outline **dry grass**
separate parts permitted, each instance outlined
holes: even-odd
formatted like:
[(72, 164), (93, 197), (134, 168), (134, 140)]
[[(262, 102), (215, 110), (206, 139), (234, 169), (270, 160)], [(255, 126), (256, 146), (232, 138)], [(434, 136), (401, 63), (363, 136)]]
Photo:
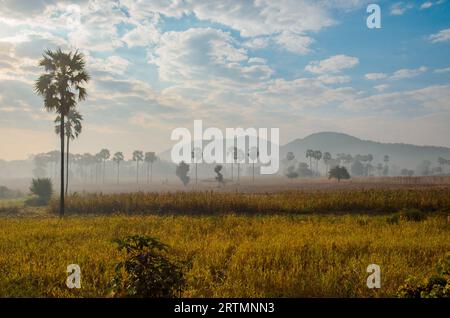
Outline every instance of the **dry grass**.
[[(425, 211), (437, 211), (450, 208), (450, 188), (432, 188), (428, 189), (397, 189), (393, 190), (379, 189), (358, 190), (300, 191), (292, 191), (276, 193), (257, 194), (239, 193), (193, 192), (156, 193), (93, 194), (69, 196), (66, 200), (67, 212), (74, 214), (113, 214), (117, 213), (134, 214), (173, 214), (214, 215), (231, 213), (242, 214), (256, 214), (260, 215), (273, 214), (341, 213), (347, 212), (367, 213), (385, 213), (394, 212), (404, 208), (413, 208)], [(57, 214), (59, 208), (58, 201), (53, 201), (50, 210)]]
[[(433, 272), (436, 261), (450, 251), (450, 223), (447, 217), (438, 215), (431, 216), (420, 222), (401, 221), (397, 224), (389, 224), (384, 216), (263, 216), (259, 217), (229, 215), (204, 217), (184, 216), (79, 216), (60, 219), (55, 217), (35, 218), (0, 218), (0, 297), (108, 297), (108, 282), (113, 276), (114, 265), (123, 257), (115, 248), (112, 239), (134, 234), (143, 234), (157, 237), (170, 245), (179, 259), (185, 261), (188, 284), (183, 296), (190, 297), (310, 297), (365, 297), (394, 296), (399, 285), (410, 275), (425, 277)], [(80, 264), (82, 272), (82, 290), (70, 290), (65, 287), (66, 266), (72, 263)], [(382, 289), (370, 291), (366, 286), (366, 267), (373, 263), (380, 265), (382, 272)]]

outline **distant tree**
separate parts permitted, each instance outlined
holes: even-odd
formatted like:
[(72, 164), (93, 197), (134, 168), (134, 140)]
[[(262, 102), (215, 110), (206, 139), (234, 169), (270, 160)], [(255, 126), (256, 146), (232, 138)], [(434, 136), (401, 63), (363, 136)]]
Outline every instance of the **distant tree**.
[(259, 148), (257, 147), (253, 147), (249, 150), (248, 154), (248, 158), (251, 160), (252, 164), (252, 180), (254, 183), (255, 179), (255, 162), (258, 160), (259, 156)]
[(313, 174), (312, 170), (308, 167), (308, 164), (304, 162), (300, 162), (298, 165), (297, 172), (299, 177), (311, 177)]
[(316, 161), (316, 174), (319, 175), (320, 175), (318, 168), (318, 164), (322, 157), (322, 152), (320, 150), (316, 150), (314, 151), (314, 155), (313, 157)]
[(151, 181), (152, 183), (152, 168), (153, 164), (157, 159), (155, 152), (147, 152), (145, 153), (145, 157), (144, 159), (147, 164), (147, 183), (148, 185)]
[(182, 160), (176, 168), (176, 174), (180, 179), (184, 186), (187, 186), (190, 180), (190, 177), (188, 176), (189, 170), (189, 165), (187, 164), (183, 161)]
[(224, 179), (222, 173), (221, 175), (221, 171), (223, 167), (224, 166), (220, 165), (221, 164), (215, 166), (214, 171), (217, 175), (215, 178), (219, 185), (219, 187), (224, 186)]
[(286, 175), (289, 179), (293, 179), (298, 177), (299, 175), (295, 168), (295, 166), (290, 166), (287, 168)]
[[(83, 117), (78, 111), (74, 109), (70, 109), (67, 115), (67, 119), (65, 123), (66, 147), (66, 177), (65, 194), (67, 195), (68, 191), (70, 162), (69, 161), (70, 148), (69, 143), (70, 145), (70, 140), (76, 139), (82, 131), (82, 123)], [(58, 115), (54, 122), (58, 124), (55, 127), (55, 133), (58, 135), (62, 134), (60, 132), (61, 127), (60, 124), (62, 116)]]
[(309, 167), (312, 171), (313, 170), (312, 165), (312, 160), (314, 157), (314, 150), (310, 149), (309, 148), (306, 152), (306, 156), (307, 160), (309, 157)]
[(202, 159), (203, 153), (202, 154), (202, 149), (197, 147), (193, 147), (195, 148), (191, 151), (191, 160), (195, 165), (196, 170), (195, 171), (195, 182), (197, 185), (198, 181), (198, 162)]
[(328, 152), (324, 152), (323, 156), (323, 160), (325, 164), (326, 168), (326, 174), (328, 174), (329, 166), (329, 164), (332, 159), (332, 157), (330, 153)]
[(401, 170), (401, 174), (402, 176), (406, 176), (410, 177), (414, 175), (414, 170), (410, 170), (405, 168)]
[(110, 157), (110, 151), (107, 149), (102, 149), (99, 154), (99, 156), (103, 164), (102, 178), (102, 182), (105, 183), (105, 174), (106, 162)]
[(381, 176), (382, 174), (383, 169), (383, 165), (380, 163), (378, 163), (376, 167), (377, 171), (378, 171), (378, 175)]
[(386, 176), (389, 174), (389, 167), (388, 162), (389, 164), (390, 159), (389, 155), (384, 155), (383, 162), (384, 160), (385, 165), (383, 169), (383, 175)]
[(123, 160), (124, 162), (124, 156), (122, 152), (116, 152), (113, 157), (113, 161), (117, 164), (117, 184), (119, 184), (120, 178), (120, 164)]
[(350, 179), (350, 176), (346, 168), (345, 167), (337, 166), (332, 168), (331, 168), (329, 172), (329, 179), (334, 178), (338, 180), (339, 183), (341, 179)]
[(144, 157), (143, 152), (139, 150), (135, 150), (133, 153), (132, 160), (136, 162), (136, 181), (138, 185), (139, 183), (139, 162), (142, 161), (143, 161)]
[(357, 176), (363, 176), (365, 171), (364, 166), (359, 160), (355, 160), (351, 166), (351, 171), (352, 175)]

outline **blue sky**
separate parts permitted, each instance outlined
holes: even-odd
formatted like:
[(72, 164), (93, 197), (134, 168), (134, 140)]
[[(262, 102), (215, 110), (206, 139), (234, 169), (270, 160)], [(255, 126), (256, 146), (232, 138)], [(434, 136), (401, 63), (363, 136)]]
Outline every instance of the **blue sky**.
[[(73, 145), (73, 152), (95, 152), (104, 147), (129, 154), (135, 149), (162, 151), (171, 146), (170, 133), (176, 127), (192, 128), (193, 119), (202, 119), (205, 126), (225, 127), (279, 127), (282, 143), (320, 131), (337, 131), (372, 140), (450, 146), (450, 1), (382, 1), (344, 0), (314, 1), (310, 0), (206, 1), (200, 0), (108, 1), (2, 0), (0, 5), (0, 158), (13, 159), (57, 148), (58, 140), (51, 127), (54, 114), (43, 112), (42, 100), (33, 93), (32, 85), (41, 70), (37, 66), (42, 51), (47, 48), (79, 49), (86, 55), (87, 67), (92, 76), (89, 86), (89, 99), (78, 106), (85, 117), (83, 134)], [(381, 6), (381, 29), (368, 29), (366, 25), (366, 6), (372, 2)]]

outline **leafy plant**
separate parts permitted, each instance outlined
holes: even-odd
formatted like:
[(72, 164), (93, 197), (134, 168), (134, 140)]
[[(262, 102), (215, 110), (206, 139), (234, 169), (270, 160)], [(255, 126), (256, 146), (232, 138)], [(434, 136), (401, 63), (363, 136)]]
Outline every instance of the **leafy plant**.
[(339, 183), (341, 179), (350, 179), (350, 176), (346, 168), (344, 167), (337, 166), (332, 168), (331, 168), (329, 172), (329, 179), (334, 178), (338, 180)]
[(181, 296), (181, 292), (185, 283), (181, 265), (176, 261), (171, 259), (168, 254), (168, 246), (160, 242), (158, 239), (146, 236), (135, 235), (113, 241), (118, 244), (118, 249), (126, 252), (127, 256), (126, 260), (117, 264), (115, 270), (116, 274), (112, 282), (112, 289), (116, 297), (175, 297), (177, 293)]
[(47, 205), (49, 202), (53, 194), (53, 187), (51, 179), (47, 178), (40, 178), (36, 179), (33, 179), (30, 188), (29, 188), (31, 193), (37, 197), (33, 198), (26, 201), (27, 204), (32, 205)]
[(417, 281), (415, 277), (409, 277), (405, 282), (399, 289), (396, 296), (403, 298), (450, 298), (450, 253), (447, 253), (446, 257), (439, 261), (437, 268), (437, 274), (430, 277), (419, 283)]

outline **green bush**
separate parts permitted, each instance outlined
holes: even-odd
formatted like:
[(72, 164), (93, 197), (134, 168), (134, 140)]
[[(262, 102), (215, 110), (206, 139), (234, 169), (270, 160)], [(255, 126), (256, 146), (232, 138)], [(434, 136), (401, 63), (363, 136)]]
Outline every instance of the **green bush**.
[(47, 178), (40, 178), (36, 179), (33, 179), (30, 187), (30, 191), (35, 197), (27, 200), (25, 204), (32, 205), (47, 205), (49, 202), (53, 193), (53, 187), (51, 179)]
[(117, 264), (115, 270), (116, 274), (112, 281), (112, 289), (114, 297), (149, 297), (153, 298), (158, 297), (176, 297), (177, 293), (180, 296), (185, 283), (181, 265), (177, 262), (169, 257), (168, 253), (168, 246), (162, 243), (156, 238), (136, 235), (114, 241), (118, 244), (118, 249), (122, 251), (126, 251), (127, 256), (126, 260)]
[(426, 219), (426, 215), (421, 211), (417, 209), (404, 209), (400, 211), (399, 210), (399, 215), (400, 219), (408, 221), (413, 221), (418, 222), (422, 221)]
[(396, 296), (403, 298), (450, 298), (450, 253), (448, 253), (445, 258), (440, 261), (437, 267), (437, 274), (430, 277), (426, 279), (422, 282), (418, 282), (414, 277), (409, 277), (405, 282), (399, 289)]

